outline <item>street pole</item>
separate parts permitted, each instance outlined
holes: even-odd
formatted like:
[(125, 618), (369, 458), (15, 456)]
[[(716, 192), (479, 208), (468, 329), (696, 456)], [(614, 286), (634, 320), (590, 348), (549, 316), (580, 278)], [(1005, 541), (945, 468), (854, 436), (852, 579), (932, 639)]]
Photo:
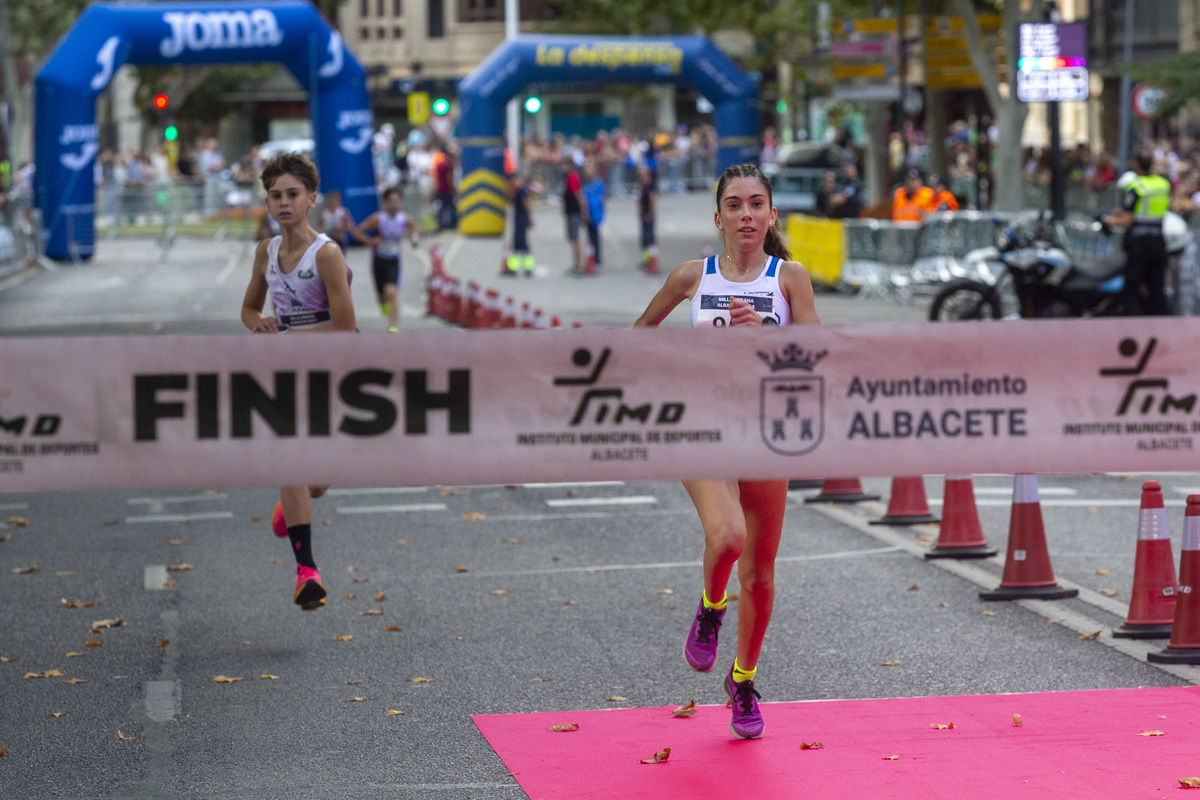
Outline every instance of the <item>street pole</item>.
[[(1065, 219), (1065, 175), (1062, 158), (1060, 106), (1059, 101), (1051, 101), (1047, 103), (1050, 142), (1050, 164), (1051, 168), (1050, 199), (1052, 217), (1055, 221)], [(1048, 21), (1053, 24), (1058, 24), (1060, 17), (1056, 7), (1051, 1), (1046, 7)]]
[[(900, 170), (902, 176), (906, 168), (908, 157), (908, 144), (906, 136), (906, 129), (907, 115), (904, 102), (907, 91), (907, 53), (905, 7), (905, 0), (896, 0), (896, 12), (898, 53), (898, 78), (899, 96), (896, 108), (896, 126), (901, 138), (903, 155)], [(903, 179), (895, 175), (893, 181), (897, 183), (902, 183)]]
[[(506, 120), (507, 146), (514, 164), (520, 166), (520, 102), (515, 96), (506, 104)], [(519, 8), (519, 0), (505, 0), (505, 37), (506, 41), (514, 40), (518, 34)]]
[[(0, 124), (3, 130), (3, 147), (2, 160), (7, 162), (12, 159), (11, 121), (16, 93), (16, 76), (10, 50), (10, 32), (7, 0), (0, 0), (0, 58), (3, 70), (3, 108), (0, 112)], [(6, 190), (10, 188), (6, 184), (2, 189)]]
[[(1131, 110), (1131, 78), (1127, 71), (1122, 73), (1120, 81), (1119, 136), (1118, 165), (1122, 172), (1129, 169), (1131, 146), (1130, 114)], [(1133, 19), (1136, 0), (1125, 0), (1125, 11), (1123, 39), (1123, 60), (1126, 65), (1131, 64), (1133, 59)]]

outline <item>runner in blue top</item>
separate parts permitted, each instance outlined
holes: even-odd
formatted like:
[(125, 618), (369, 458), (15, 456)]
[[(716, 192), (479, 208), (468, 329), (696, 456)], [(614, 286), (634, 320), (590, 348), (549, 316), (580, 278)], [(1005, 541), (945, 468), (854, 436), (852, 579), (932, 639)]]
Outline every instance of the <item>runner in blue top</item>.
[[(737, 739), (759, 738), (764, 730), (753, 677), (771, 614), (774, 595), (774, 563), (780, 540), (787, 490), (787, 479), (768, 481), (708, 480), (683, 482), (698, 512), (705, 536), (703, 565), (704, 589), (683, 653), (691, 669), (708, 672), (716, 663), (718, 635), (727, 604), (726, 585), (736, 562), (740, 585), (737, 652), (723, 686), (733, 705), (729, 731)], [(714, 222), (725, 247), (719, 256), (685, 262), (673, 270), (634, 326), (658, 326), (681, 302), (690, 301), (692, 326), (759, 326), (775, 324), (819, 324), (810, 278), (802, 265), (791, 260), (778, 228), (770, 184), (757, 167), (748, 164), (729, 167), (717, 183)]]
[[(308, 225), (308, 212), (315, 207), (319, 175), (311, 161), (304, 155), (286, 152), (266, 163), (262, 175), (268, 214), (279, 224), (280, 234), (257, 244), (251, 277), (242, 303), (241, 320), (254, 333), (318, 333), (356, 330), (355, 315), (350, 289), (351, 273), (337, 244)], [(272, 523), (275, 534), (289, 538), (298, 568), (293, 600), (306, 611), (324, 606), (326, 593), (311, 550), (311, 499), (323, 495), (325, 487), (291, 486), (280, 489), (281, 500), (274, 511)], [(262, 315), (268, 289), (272, 295), (279, 318)]]

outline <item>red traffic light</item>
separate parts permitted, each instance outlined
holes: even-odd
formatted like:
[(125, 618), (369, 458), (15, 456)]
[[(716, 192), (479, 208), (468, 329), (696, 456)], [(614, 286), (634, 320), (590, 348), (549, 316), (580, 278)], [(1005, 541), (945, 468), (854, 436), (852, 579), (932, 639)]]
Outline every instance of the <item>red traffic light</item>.
[(155, 96), (153, 102), (155, 109), (162, 110), (166, 109), (169, 104), (169, 99), (166, 94), (160, 93)]

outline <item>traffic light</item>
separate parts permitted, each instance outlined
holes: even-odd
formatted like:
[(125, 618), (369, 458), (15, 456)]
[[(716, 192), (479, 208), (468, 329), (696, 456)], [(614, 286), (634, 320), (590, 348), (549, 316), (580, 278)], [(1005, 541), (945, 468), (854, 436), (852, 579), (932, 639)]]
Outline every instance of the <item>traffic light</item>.
[(538, 96), (531, 96), (526, 99), (524, 106), (526, 111), (531, 114), (535, 114), (539, 112), (542, 107), (542, 102)]
[(153, 99), (154, 108), (159, 111), (164, 111), (169, 105), (169, 99), (167, 95), (163, 93), (158, 93)]
[(178, 138), (178, 129), (173, 123), (165, 127), (163, 136), (165, 141), (170, 142), (175, 142)]
[(436, 115), (446, 115), (450, 109), (450, 103), (448, 99), (442, 97), (438, 97), (432, 101), (432, 112)]

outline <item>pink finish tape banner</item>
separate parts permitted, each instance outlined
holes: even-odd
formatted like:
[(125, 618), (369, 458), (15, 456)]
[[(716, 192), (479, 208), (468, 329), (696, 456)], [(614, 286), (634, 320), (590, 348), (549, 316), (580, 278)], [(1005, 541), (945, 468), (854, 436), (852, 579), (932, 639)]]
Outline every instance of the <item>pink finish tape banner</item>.
[(358, 334), (5, 339), (0, 348), (0, 491), (319, 484), (374, 486), (560, 481), (1116, 471), (1189, 471), (1199, 468), (1194, 440), (1200, 435), (1200, 318), (1141, 319), (791, 327), (748, 330), (618, 329), (411, 332), (404, 335)]

